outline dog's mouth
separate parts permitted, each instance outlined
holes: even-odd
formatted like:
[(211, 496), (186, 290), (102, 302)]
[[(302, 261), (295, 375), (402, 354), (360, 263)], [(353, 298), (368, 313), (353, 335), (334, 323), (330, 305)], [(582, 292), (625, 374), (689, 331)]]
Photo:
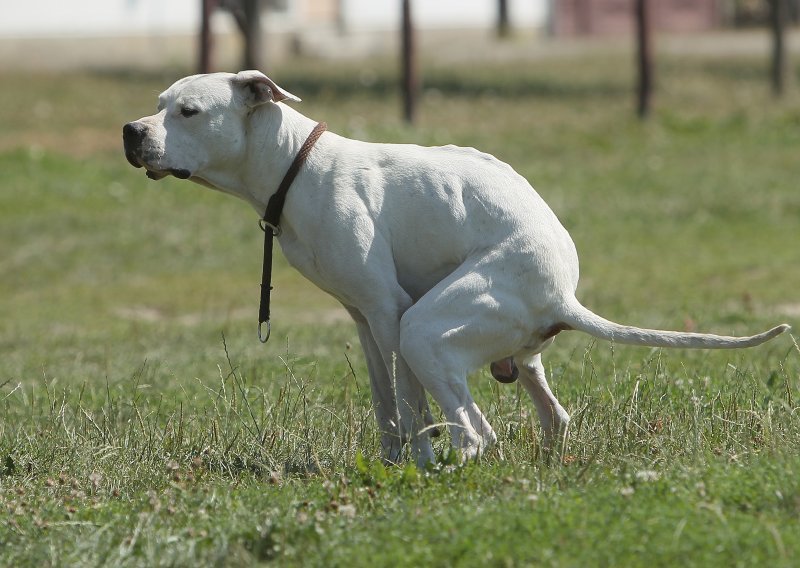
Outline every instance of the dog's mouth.
[(189, 170), (181, 168), (176, 168), (160, 169), (154, 168), (145, 162), (138, 154), (131, 152), (126, 152), (126, 158), (131, 165), (137, 168), (145, 168), (147, 178), (154, 180), (160, 180), (170, 175), (180, 179), (186, 179), (190, 178), (192, 174)]
[(159, 170), (147, 169), (146, 174), (147, 177), (153, 180), (159, 180), (170, 175), (180, 179), (187, 179), (191, 177), (191, 173), (189, 170), (177, 168), (174, 168), (166, 170)]

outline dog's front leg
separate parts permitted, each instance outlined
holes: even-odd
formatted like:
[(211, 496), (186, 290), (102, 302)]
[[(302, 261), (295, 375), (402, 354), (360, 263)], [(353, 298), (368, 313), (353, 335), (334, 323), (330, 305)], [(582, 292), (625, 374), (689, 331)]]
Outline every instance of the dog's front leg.
[(364, 353), (369, 374), (373, 408), (380, 433), (380, 442), (384, 460), (390, 463), (397, 463), (401, 456), (402, 445), (397, 418), (397, 406), (389, 377), (386, 371), (386, 367), (365, 318), (358, 310), (345, 306), (356, 324), (360, 342)]
[[(365, 320), (354, 316), (360, 340), (364, 351), (369, 373), (374, 412), (381, 434), (381, 446), (384, 459), (389, 463), (396, 463), (400, 461), (403, 442), (398, 425), (398, 408), (392, 386), (393, 382), (382, 359), (380, 351)], [(418, 465), (422, 466), (435, 460), (428, 435), (412, 435), (410, 443), (413, 457)], [(425, 424), (430, 426), (433, 422), (424, 392), (421, 392), (421, 400), (415, 402)], [(409, 380), (419, 383), (415, 376), (410, 376)]]
[(413, 456), (419, 466), (434, 460), (429, 438), (434, 429), (425, 431), (425, 418), (430, 416), (425, 392), (421, 384), (411, 372), (399, 353), (400, 317), (414, 302), (397, 281), (392, 254), (388, 241), (376, 237), (371, 219), (360, 217), (339, 223), (348, 227), (348, 231), (342, 233), (330, 227), (318, 248), (308, 247), (298, 239), (292, 239), (287, 227), (280, 243), (289, 262), (319, 286), (339, 299), (356, 322), (360, 340), (364, 350), (369, 371), (375, 414), (381, 434), (381, 444), (385, 460), (395, 463), (400, 459), (403, 444), (410, 441)]
[(398, 432), (400, 445), (410, 442), (412, 457), (420, 468), (435, 460), (430, 441), (431, 434), (436, 430), (426, 428), (430, 419), (430, 412), (425, 392), (421, 384), (413, 374), (399, 352), (399, 321), (405, 306), (399, 310), (378, 310), (366, 312), (350, 310), (352, 315), (355, 311), (362, 321), (355, 317), (368, 365), (376, 416), (379, 426), (383, 429), (385, 424), (391, 424), (390, 437), (385, 438), (382, 431), (382, 444), (385, 459), (397, 464), (400, 455), (399, 448), (396, 442)]

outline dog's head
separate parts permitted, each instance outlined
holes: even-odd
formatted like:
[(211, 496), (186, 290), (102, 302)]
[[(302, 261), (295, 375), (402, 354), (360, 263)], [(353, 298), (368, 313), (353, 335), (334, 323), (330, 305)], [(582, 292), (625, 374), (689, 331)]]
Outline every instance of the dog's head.
[(202, 179), (205, 171), (212, 170), (220, 163), (228, 167), (244, 154), (248, 117), (257, 106), (286, 100), (299, 101), (299, 98), (284, 90), (259, 71), (244, 71), (237, 74), (221, 73), (188, 76), (177, 81), (160, 95), (157, 113), (126, 124), (123, 128), (123, 139), (126, 158), (135, 167), (144, 167), (149, 178), (158, 180), (170, 174), (182, 179), (194, 177)]

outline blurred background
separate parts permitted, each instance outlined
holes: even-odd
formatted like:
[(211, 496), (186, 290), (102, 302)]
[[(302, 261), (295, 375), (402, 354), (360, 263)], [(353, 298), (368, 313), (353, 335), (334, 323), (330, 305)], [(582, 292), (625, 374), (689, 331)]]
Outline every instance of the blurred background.
[(787, 52), (798, 46), (789, 32), (800, 21), (800, 0), (406, 0), (85, 0), (78, 3), (55, 0), (3, 1), (0, 22), (0, 68), (59, 69), (98, 67), (162, 68), (170, 66), (202, 71), (254, 68), (266, 69), (301, 56), (330, 60), (401, 56), (412, 58), (478, 60), (563, 54), (565, 50), (592, 50), (601, 46), (637, 44), (648, 59), (652, 36), (659, 34), (667, 50), (681, 49), (723, 53), (759, 53), (771, 58), (774, 83), (785, 82)]
[[(32, 56), (37, 65), (88, 64), (111, 61), (121, 64), (152, 66), (174, 61), (187, 62), (197, 58), (197, 38), (206, 17), (222, 52), (217, 59), (220, 65), (229, 65), (227, 47), (238, 40), (239, 31), (258, 30), (262, 46), (255, 56), (264, 64), (300, 53), (323, 57), (357, 57), (396, 50), (402, 16), (402, 0), (84, 0), (80, 2), (63, 2), (56, 0), (32, 0), (25, 2), (3, 0), (0, 27), (2, 65), (21, 64), (20, 55)], [(610, 38), (633, 33), (636, 0), (418, 0), (411, 2), (415, 25), (429, 38), (451, 39), (452, 31), (472, 37), (496, 30), (500, 36), (527, 36), (549, 41), (580, 37)], [(659, 31), (678, 33), (741, 30), (768, 26), (772, 6), (784, 3), (784, 18), (790, 23), (797, 23), (800, 12), (798, 0), (651, 0), (653, 25)], [(101, 50), (95, 49), (103, 38), (115, 40)]]
[[(270, 361), (287, 349), (313, 357), (335, 353), (358, 340), (344, 310), (288, 267), (282, 258), (276, 259), (273, 338), (265, 350), (254, 340), (261, 244), (254, 211), (239, 201), (172, 178), (154, 183), (125, 162), (120, 140), (123, 123), (154, 112), (158, 93), (180, 77), (194, 72), (259, 68), (303, 100), (297, 109), (345, 136), (372, 141), (473, 146), (505, 160), (534, 185), (572, 234), (581, 258), (580, 300), (610, 318), (652, 327), (744, 333), (800, 316), (800, 95), (799, 0), (82, 0), (0, 1), (0, 378), (36, 376), (43, 371), (74, 378), (123, 375), (146, 359), (165, 362), (177, 377), (216, 372), (220, 330), (252, 361)], [(184, 340), (205, 350), (184, 349)]]

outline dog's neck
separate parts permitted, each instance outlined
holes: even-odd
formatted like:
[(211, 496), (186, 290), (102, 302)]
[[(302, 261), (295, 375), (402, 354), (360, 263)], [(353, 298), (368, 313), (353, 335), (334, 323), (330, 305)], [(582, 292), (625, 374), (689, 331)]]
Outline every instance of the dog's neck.
[[(245, 200), (257, 211), (259, 215), (263, 215), (269, 198), (274, 194), (284, 176), (308, 135), (313, 129), (316, 123), (283, 103), (270, 103), (255, 108), (248, 118), (247, 133), (247, 148), (241, 162), (242, 168), (227, 168), (221, 172), (214, 171), (204, 172), (203, 176), (193, 178), (194, 181)], [(268, 167), (262, 167), (266, 161)]]

